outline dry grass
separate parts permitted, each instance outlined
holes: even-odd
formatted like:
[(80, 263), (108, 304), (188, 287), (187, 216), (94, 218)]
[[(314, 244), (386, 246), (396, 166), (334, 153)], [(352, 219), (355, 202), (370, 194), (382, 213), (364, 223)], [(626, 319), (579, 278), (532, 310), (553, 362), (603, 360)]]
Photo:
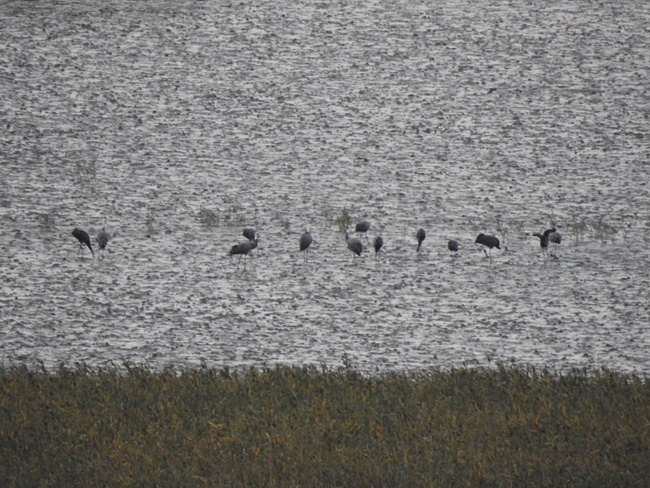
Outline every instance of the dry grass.
[(344, 207), (340, 212), (335, 218), (334, 220), (337, 225), (340, 232), (344, 232), (353, 222), (353, 218), (351, 212), (348, 208)]
[(96, 181), (97, 171), (97, 167), (95, 161), (83, 161), (75, 163), (75, 181), (79, 183), (92, 182)]
[(153, 371), (145, 367), (99, 369), (62, 367), (53, 373), (19, 366), (0, 369), (0, 486), (328, 486), (617, 486), (650, 486), (650, 381), (609, 371), (577, 372), (562, 375), (531, 369), (500, 367), (493, 370), (460, 369), (414, 374), (395, 373), (369, 377), (346, 367), (335, 370), (285, 367), (239, 372), (211, 369)]
[(217, 212), (213, 210), (201, 206), (199, 211), (197, 215), (198, 221), (204, 226), (209, 228), (217, 226), (219, 222), (219, 217)]

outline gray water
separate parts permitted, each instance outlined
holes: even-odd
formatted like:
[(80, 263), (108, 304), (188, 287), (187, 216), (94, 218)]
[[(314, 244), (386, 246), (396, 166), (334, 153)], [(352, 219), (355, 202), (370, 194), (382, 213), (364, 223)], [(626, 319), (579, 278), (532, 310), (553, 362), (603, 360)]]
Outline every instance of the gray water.
[[(366, 372), (493, 364), (498, 361), (563, 369), (604, 367), (642, 374), (650, 372), (649, 301), (650, 5), (647, 1), (573, 2), (482, 1), (214, 2), (4, 2), (0, 7), (0, 343), (2, 363), (106, 365), (130, 362), (161, 366), (311, 364), (341, 365), (343, 360)], [(345, 208), (356, 221), (367, 218), (371, 227), (362, 257), (354, 260), (338, 222)], [(111, 240), (102, 260), (79, 248), (70, 231), (77, 226), (96, 236), (105, 216)], [(260, 245), (245, 265), (227, 254), (247, 225), (260, 231)], [(545, 256), (533, 234), (555, 225), (565, 238), (554, 255)], [(498, 235), (503, 245), (488, 259), (473, 241), (480, 232)], [(315, 239), (307, 263), (298, 251), (298, 238), (308, 228)], [(379, 234), (387, 242), (376, 263), (370, 241)], [(450, 237), (464, 246), (456, 258), (445, 249)], [(429, 233), (419, 254), (415, 235), (420, 226)]]

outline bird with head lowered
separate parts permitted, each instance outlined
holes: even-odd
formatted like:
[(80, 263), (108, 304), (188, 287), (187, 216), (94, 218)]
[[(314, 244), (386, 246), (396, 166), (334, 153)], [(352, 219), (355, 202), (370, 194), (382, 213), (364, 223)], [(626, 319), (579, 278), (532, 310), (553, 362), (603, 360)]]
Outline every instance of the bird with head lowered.
[(88, 233), (80, 229), (76, 228), (72, 231), (72, 235), (79, 241), (79, 253), (85, 244), (91, 252), (94, 259), (94, 251), (92, 247), (90, 237)]

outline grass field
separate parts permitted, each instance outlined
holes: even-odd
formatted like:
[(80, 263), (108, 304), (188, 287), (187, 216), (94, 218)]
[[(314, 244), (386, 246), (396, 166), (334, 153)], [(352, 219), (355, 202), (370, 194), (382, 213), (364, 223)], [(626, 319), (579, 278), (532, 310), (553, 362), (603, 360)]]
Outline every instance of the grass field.
[(4, 366), (0, 371), (0, 487), (199, 486), (403, 486), (452, 487), (467, 486), (650, 486), (650, 380), (608, 371), (578, 371), (562, 374), (525, 368), (499, 366), (494, 369), (459, 369), (412, 374), (395, 373), (369, 377), (350, 368), (281, 367), (234, 372), (227, 369), (153, 370), (144, 366), (128, 366), (117, 368), (62, 367), (53, 372), (21, 366)]

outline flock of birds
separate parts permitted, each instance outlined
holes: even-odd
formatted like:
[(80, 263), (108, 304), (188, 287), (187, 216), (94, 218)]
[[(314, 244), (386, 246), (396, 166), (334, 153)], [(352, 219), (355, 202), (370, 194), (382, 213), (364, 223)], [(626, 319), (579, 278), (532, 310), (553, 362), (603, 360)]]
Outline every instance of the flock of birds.
[[(247, 257), (258, 246), (259, 235), (254, 228), (244, 228), (243, 235), (247, 240), (232, 246), (229, 253), (230, 257), (239, 255), (238, 266), (243, 256), (245, 266)], [(554, 254), (562, 240), (562, 235), (554, 228), (546, 230), (542, 233), (534, 233), (533, 236), (538, 237), (543, 253), (548, 253), (549, 243), (553, 244)], [(501, 249), (499, 239), (495, 236), (481, 233), (476, 237), (475, 244), (481, 244), (487, 257), (491, 257), (492, 248)], [(359, 238), (353, 237), (352, 238), (346, 230), (345, 239), (348, 248), (353, 254), (353, 260), (360, 256), (363, 251), (363, 243)], [(94, 256), (94, 252), (89, 233), (75, 227), (71, 234), (79, 241), (79, 253), (85, 244)], [(304, 258), (306, 262), (313, 239), (309, 232), (305, 232), (299, 237), (299, 251), (304, 253)], [(106, 219), (104, 218), (102, 227), (95, 239), (99, 247), (102, 257), (109, 240), (109, 236), (105, 229)], [(384, 245), (384, 239), (379, 235), (374, 238), (372, 243), (375, 253), (375, 260), (379, 259), (379, 254)], [(370, 227), (370, 222), (365, 220), (356, 224), (355, 232), (366, 237)], [(421, 228), (416, 232), (417, 246), (416, 252), (420, 251), (423, 242), (426, 238), (426, 231)], [(448, 250), (455, 255), (462, 249), (458, 241), (451, 239), (447, 243)]]

